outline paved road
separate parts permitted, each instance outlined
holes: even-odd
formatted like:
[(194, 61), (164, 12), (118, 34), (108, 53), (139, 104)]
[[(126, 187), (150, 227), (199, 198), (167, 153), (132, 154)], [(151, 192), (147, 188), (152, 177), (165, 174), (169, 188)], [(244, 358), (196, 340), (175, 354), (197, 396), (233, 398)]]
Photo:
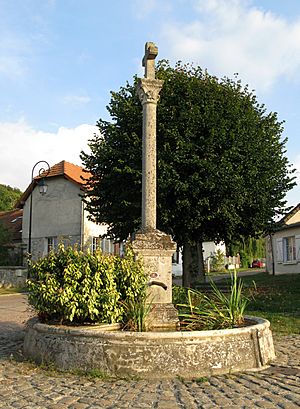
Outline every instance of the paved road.
[[(224, 273), (216, 275), (211, 274), (205, 276), (205, 282), (208, 283), (211, 281), (215, 281), (213, 282), (220, 281), (225, 279), (229, 279), (231, 277), (230, 273)], [(250, 270), (242, 271), (238, 273), (238, 277), (252, 276), (255, 275), (265, 272), (265, 270), (263, 269), (252, 269)], [(177, 276), (173, 277), (172, 283), (181, 286), (182, 284), (182, 276)]]
[(26, 295), (0, 296), (0, 408), (47, 409), (121, 409), (129, 408), (136, 409), (148, 408), (155, 409), (171, 409), (250, 408), (276, 408), (287, 409), (300, 408), (300, 335), (294, 336), (275, 337), (275, 343), (277, 358), (273, 366), (263, 372), (247, 373), (213, 377), (190, 382), (178, 379), (167, 381), (119, 380), (104, 381), (99, 379), (92, 379), (82, 376), (45, 371), (21, 360), (24, 323), (29, 314), (26, 303)]

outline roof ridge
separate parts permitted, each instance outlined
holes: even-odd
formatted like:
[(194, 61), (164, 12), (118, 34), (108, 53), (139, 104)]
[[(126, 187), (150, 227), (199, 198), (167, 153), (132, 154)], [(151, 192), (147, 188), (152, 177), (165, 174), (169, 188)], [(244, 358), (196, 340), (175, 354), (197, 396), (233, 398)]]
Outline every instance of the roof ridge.
[(49, 172), (46, 174), (35, 177), (31, 183), (21, 197), (17, 205), (22, 207), (32, 191), (35, 187), (37, 182), (40, 177), (50, 178), (55, 177), (63, 177), (68, 180), (82, 187), (86, 184), (85, 180), (91, 173), (86, 171), (82, 166), (78, 165), (63, 160), (51, 166)]
[(300, 203), (297, 204), (297, 205), (290, 210), (291, 211), (287, 213), (281, 220), (282, 221), (285, 223), (293, 217), (300, 209)]

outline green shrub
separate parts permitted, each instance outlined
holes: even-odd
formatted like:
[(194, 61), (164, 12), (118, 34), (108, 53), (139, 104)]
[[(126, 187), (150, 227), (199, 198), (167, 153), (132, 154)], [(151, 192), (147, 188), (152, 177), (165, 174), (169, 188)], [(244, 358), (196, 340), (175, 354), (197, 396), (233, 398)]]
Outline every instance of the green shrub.
[(187, 292), (187, 298), (189, 302), (177, 305), (182, 327), (188, 330), (210, 330), (227, 328), (231, 328), (243, 325), (244, 321), (244, 313), (249, 301), (248, 298), (243, 295), (243, 287), (242, 282), (238, 280), (236, 270), (231, 276), (231, 286), (229, 294), (224, 293), (218, 289), (214, 282), (211, 282), (212, 294), (208, 295), (201, 293), (200, 291), (188, 289)]
[(215, 254), (212, 258), (211, 269), (211, 271), (216, 272), (221, 272), (225, 270), (224, 256), (223, 252), (219, 249), (218, 248)]
[(240, 253), (240, 259), (242, 267), (243, 268), (249, 268), (251, 266), (252, 258), (243, 250), (241, 250)]
[(29, 302), (37, 312), (40, 319), (45, 322), (74, 323), (79, 324), (97, 322), (110, 323), (121, 322), (124, 315), (124, 303), (142, 296), (146, 291), (146, 279), (141, 261), (135, 259), (132, 249), (128, 247), (124, 258), (111, 255), (105, 255), (100, 252), (92, 254), (83, 252), (71, 247), (64, 247), (61, 243), (56, 252), (50, 252), (48, 256), (40, 259), (36, 262), (29, 262), (29, 268), (30, 278), (27, 282), (29, 294)]
[(188, 294), (188, 289), (184, 287), (177, 285), (173, 285), (172, 290), (172, 301), (175, 306), (176, 306), (179, 304), (186, 304), (188, 301), (188, 297), (187, 292)]

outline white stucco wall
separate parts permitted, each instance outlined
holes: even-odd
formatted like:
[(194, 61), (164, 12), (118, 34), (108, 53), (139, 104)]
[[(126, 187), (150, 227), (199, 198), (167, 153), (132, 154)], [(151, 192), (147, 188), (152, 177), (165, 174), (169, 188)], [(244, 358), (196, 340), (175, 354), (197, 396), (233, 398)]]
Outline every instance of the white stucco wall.
[[(215, 255), (217, 250), (220, 250), (225, 256), (226, 252), (226, 248), (225, 244), (221, 242), (221, 243), (216, 244), (213, 242), (204, 242), (202, 243), (203, 249), (203, 254), (204, 262), (209, 257), (211, 257)], [(182, 274), (182, 254), (180, 251), (179, 258), (179, 263), (173, 263), (172, 266), (172, 274), (176, 276), (181, 276)]]
[[(33, 211), (32, 212), (32, 230), (31, 239), (32, 255), (33, 259), (43, 256), (47, 254), (48, 237), (57, 237), (58, 241), (63, 240), (72, 245), (76, 243), (82, 244), (85, 249), (92, 248), (92, 241), (93, 237), (99, 237), (107, 232), (107, 227), (105, 224), (99, 225), (94, 223), (88, 219), (88, 213), (84, 208), (80, 195), (80, 186), (60, 176), (46, 179), (48, 187), (47, 192), (43, 197), (39, 192), (38, 186), (35, 188), (32, 194)], [(29, 218), (30, 196), (24, 205), (23, 214), (22, 238), (24, 243), (28, 246), (29, 224)]]
[[(300, 273), (300, 227), (296, 226), (276, 232), (272, 237), (274, 260), (275, 274), (294, 273)], [(282, 239), (291, 236), (295, 236), (296, 250), (296, 261), (284, 261), (283, 254)], [(272, 263), (271, 248), (270, 237), (267, 237), (266, 242), (266, 252), (267, 256), (266, 261), (266, 268), (268, 273), (272, 274), (273, 270)]]
[(286, 224), (288, 225), (300, 222), (300, 212), (298, 211), (297, 213), (293, 215), (290, 219), (287, 220)]
[(85, 248), (92, 248), (92, 241), (93, 237), (98, 237), (107, 233), (107, 225), (103, 224), (97, 224), (89, 220), (88, 219), (88, 213), (85, 209), (84, 212), (83, 222), (84, 240), (84, 244)]
[(211, 257), (215, 255), (218, 249), (219, 250), (225, 255), (226, 253), (226, 248), (225, 244), (221, 242), (221, 243), (216, 244), (213, 242), (204, 242), (202, 243), (203, 249), (203, 257), (205, 261), (208, 257)]
[[(82, 224), (81, 220), (82, 204), (80, 196), (80, 186), (62, 177), (47, 178), (47, 183), (48, 187), (47, 192), (43, 197), (36, 186), (32, 194), (32, 253), (34, 258), (44, 255), (46, 252), (46, 238), (51, 237), (63, 237), (68, 236), (71, 243), (80, 242)], [(23, 214), (22, 239), (28, 245), (29, 225), (29, 218), (30, 196), (24, 205)]]

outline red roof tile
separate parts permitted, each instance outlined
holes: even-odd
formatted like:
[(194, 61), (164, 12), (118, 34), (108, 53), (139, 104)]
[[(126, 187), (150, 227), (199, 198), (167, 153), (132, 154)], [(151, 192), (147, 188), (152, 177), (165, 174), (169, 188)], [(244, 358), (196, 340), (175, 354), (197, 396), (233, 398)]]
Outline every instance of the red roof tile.
[(62, 161), (57, 164), (51, 167), (49, 173), (44, 172), (40, 175), (42, 176), (38, 176), (34, 179), (38, 179), (41, 177), (46, 177), (63, 176), (72, 181), (81, 185), (85, 183), (84, 182), (81, 178), (86, 178), (90, 176), (90, 173), (84, 171), (84, 168), (66, 161)]
[(22, 207), (32, 191), (36, 184), (37, 180), (43, 177), (46, 178), (57, 177), (61, 176), (64, 177), (72, 182), (82, 186), (86, 183), (82, 180), (88, 178), (92, 175), (88, 172), (84, 171), (84, 168), (66, 161), (62, 161), (57, 164), (53, 165), (48, 172), (45, 171), (41, 173), (41, 175), (35, 177), (33, 182), (29, 185), (17, 204), (18, 207)]

